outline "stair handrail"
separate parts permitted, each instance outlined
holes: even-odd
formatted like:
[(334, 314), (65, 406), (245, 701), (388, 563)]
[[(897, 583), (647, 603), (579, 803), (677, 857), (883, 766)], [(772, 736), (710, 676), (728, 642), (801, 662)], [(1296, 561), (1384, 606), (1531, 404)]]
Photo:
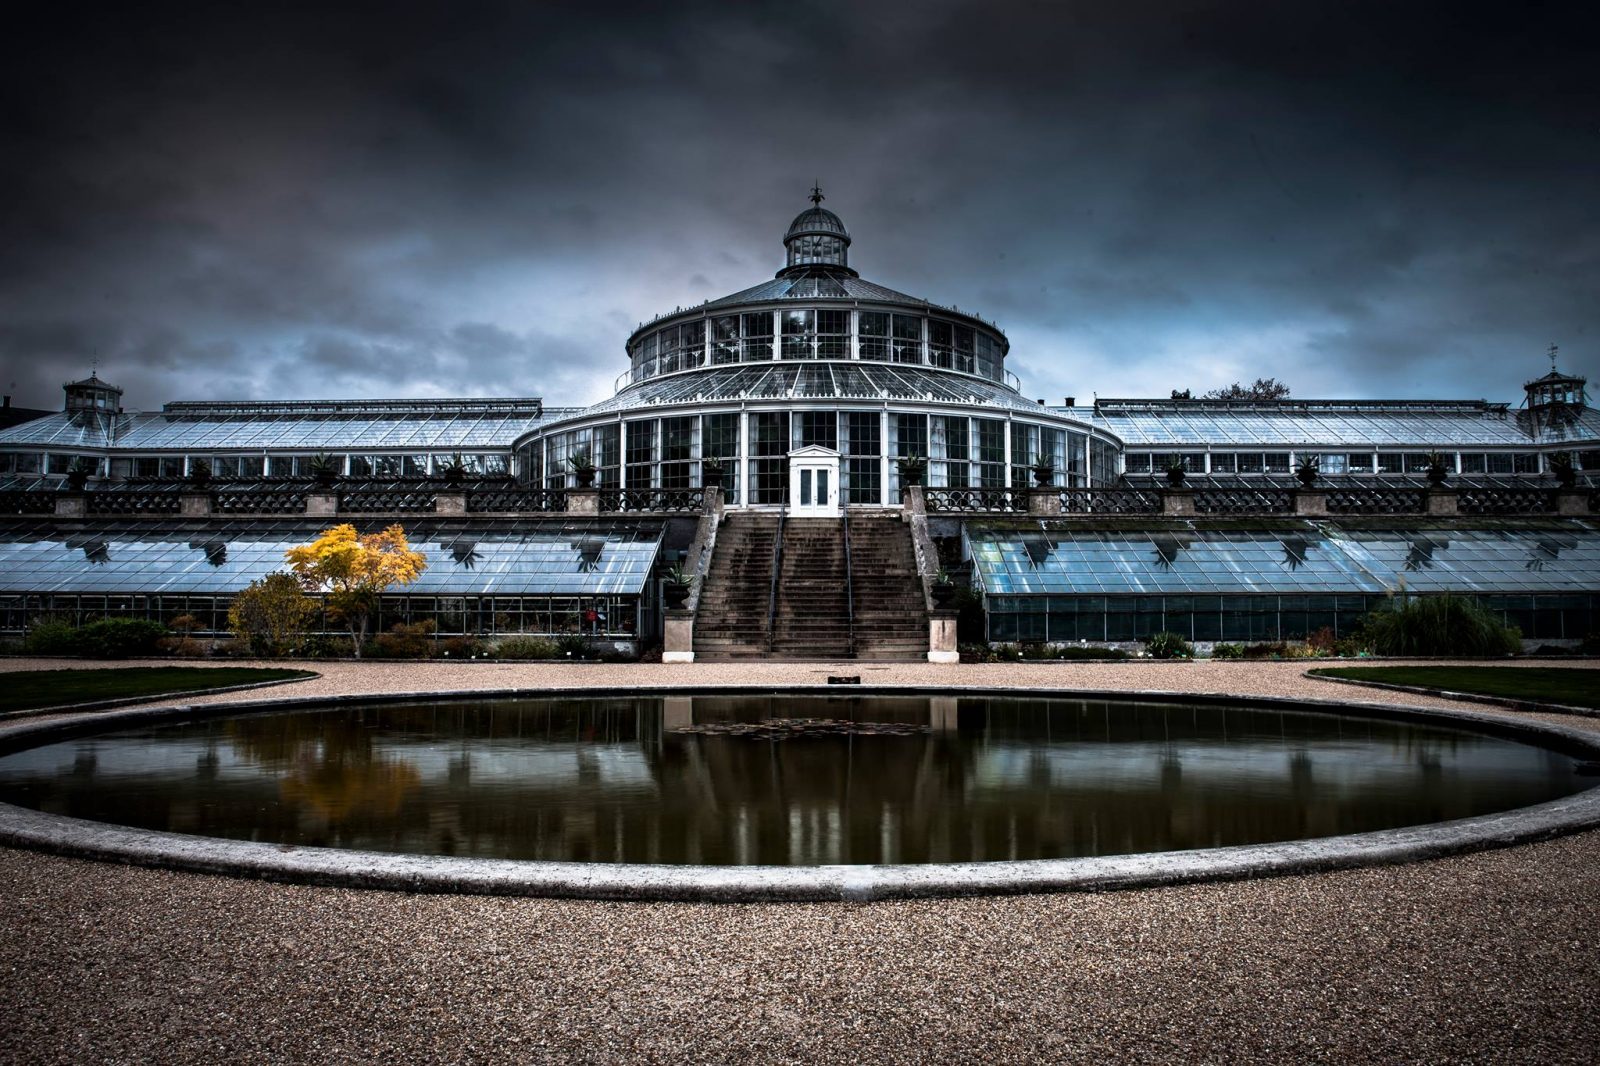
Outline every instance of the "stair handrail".
[(846, 571), (848, 644), (849, 658), (856, 658), (856, 644), (854, 632), (853, 603), (853, 569), (849, 520), (848, 510), (841, 515), (843, 531), (844, 554)]
[(775, 540), (769, 591), (769, 611), (767, 623), (767, 649), (770, 655), (774, 647), (778, 585), (783, 553), (783, 538), (785, 519), (785, 511), (779, 510), (777, 518), (777, 530)]

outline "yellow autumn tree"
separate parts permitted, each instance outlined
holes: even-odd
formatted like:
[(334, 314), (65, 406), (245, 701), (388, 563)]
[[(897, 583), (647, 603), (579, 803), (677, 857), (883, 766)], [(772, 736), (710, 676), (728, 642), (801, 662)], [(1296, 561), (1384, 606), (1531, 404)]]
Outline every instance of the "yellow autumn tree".
[(359, 534), (352, 524), (341, 524), (326, 530), (310, 544), (292, 547), (284, 554), (287, 563), (306, 591), (325, 595), (328, 608), (350, 627), (356, 657), (360, 657), (370, 621), (381, 594), (391, 586), (411, 584), (427, 566), (425, 555), (410, 549), (403, 526), (395, 523), (379, 533)]

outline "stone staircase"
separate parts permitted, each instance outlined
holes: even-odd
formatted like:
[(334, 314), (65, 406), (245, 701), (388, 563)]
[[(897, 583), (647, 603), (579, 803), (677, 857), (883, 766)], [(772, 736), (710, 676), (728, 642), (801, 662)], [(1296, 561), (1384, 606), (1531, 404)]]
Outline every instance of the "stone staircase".
[(855, 613), (856, 658), (926, 661), (929, 648), (929, 622), (920, 580), (917, 571), (910, 527), (902, 522), (898, 512), (855, 512), (850, 515), (852, 573)]
[[(795, 517), (785, 520), (775, 625), (768, 644), (768, 620), (772, 559), (779, 522), (774, 514), (731, 513), (724, 521), (701, 596), (695, 624), (694, 647), (696, 661), (767, 658), (797, 660), (899, 659), (923, 661), (927, 653), (928, 621), (916, 572), (910, 531), (894, 512), (854, 514), (850, 518), (852, 569), (847, 581), (842, 520)], [(855, 605), (854, 648), (848, 606)]]
[(778, 524), (775, 515), (734, 512), (727, 514), (718, 530), (715, 549), (700, 597), (695, 621), (693, 646), (696, 661), (767, 658), (768, 651), (766, 642), (772, 559)]

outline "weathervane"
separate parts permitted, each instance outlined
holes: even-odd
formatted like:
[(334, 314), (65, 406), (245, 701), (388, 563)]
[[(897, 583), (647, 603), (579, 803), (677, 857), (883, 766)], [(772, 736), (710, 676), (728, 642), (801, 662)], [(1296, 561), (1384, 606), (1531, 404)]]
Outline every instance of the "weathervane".
[(816, 182), (812, 187), (810, 199), (813, 204), (820, 206), (820, 204), (825, 198), (820, 190), (820, 182)]
[(1557, 361), (1558, 345), (1551, 343), (1547, 353), (1550, 359), (1552, 373), (1556, 372), (1557, 368)]

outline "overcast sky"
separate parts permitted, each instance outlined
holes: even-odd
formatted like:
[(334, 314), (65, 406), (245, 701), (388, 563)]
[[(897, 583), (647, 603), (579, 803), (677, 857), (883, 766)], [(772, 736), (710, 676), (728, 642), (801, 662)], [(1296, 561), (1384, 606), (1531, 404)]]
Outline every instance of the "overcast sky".
[(1031, 397), (1158, 395), (1274, 375), (1301, 396), (1454, 397), (1515, 401), (1558, 342), (1565, 368), (1592, 375), (1600, 361), (1600, 48), (1584, 4), (1464, 4), (828, 3), (779, 4), (339, 5), (54, 6), (54, 25), (9, 24), (0, 51), (0, 382), (20, 405), (58, 407), (61, 383), (97, 365), (137, 409), (175, 399), (536, 394), (559, 406), (602, 399), (625, 364), (623, 340), (638, 321), (763, 281), (782, 265), (781, 235), (816, 179), (852, 233), (851, 263), (871, 280), (996, 320), (1012, 340), (1010, 363)]

